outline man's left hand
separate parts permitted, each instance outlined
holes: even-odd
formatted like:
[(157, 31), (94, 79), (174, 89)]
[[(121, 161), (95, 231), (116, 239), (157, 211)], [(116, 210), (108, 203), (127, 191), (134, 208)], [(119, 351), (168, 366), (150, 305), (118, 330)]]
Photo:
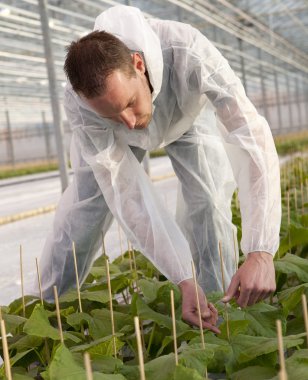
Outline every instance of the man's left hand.
[(225, 295), (222, 299), (223, 302), (228, 302), (233, 298), (235, 298), (238, 305), (244, 307), (252, 305), (268, 297), (276, 289), (275, 272), (272, 255), (266, 252), (253, 252), (248, 254), (245, 261), (232, 278), (230, 285)]

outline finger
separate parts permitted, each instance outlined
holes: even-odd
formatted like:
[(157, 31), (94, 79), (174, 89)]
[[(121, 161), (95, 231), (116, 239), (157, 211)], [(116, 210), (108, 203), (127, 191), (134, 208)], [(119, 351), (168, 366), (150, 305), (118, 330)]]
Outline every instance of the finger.
[(242, 289), (241, 289), (239, 298), (237, 300), (237, 304), (242, 307), (246, 307), (248, 303), (250, 296), (251, 292), (252, 291), (244, 288)]
[(222, 299), (222, 302), (228, 303), (237, 293), (239, 288), (240, 283), (239, 279), (237, 275), (234, 275), (232, 278), (231, 282), (225, 295)]
[[(191, 313), (185, 315), (185, 318), (183, 315), (183, 319), (189, 324), (195, 326), (200, 327), (198, 313), (193, 312), (189, 312)], [(202, 328), (204, 329), (208, 329), (214, 332), (215, 333), (220, 333), (220, 330), (213, 324), (209, 322), (202, 321)]]
[(203, 328), (206, 329), (207, 329), (217, 334), (220, 334), (221, 332), (217, 327), (207, 322), (203, 322)]
[(216, 325), (218, 318), (218, 312), (214, 305), (211, 303), (208, 304), (210, 311), (211, 309), (212, 314), (211, 323)]
[(254, 291), (256, 292), (251, 292), (249, 299), (247, 303), (248, 307), (249, 306), (253, 305), (258, 302), (259, 299), (262, 294), (262, 292), (260, 291)]

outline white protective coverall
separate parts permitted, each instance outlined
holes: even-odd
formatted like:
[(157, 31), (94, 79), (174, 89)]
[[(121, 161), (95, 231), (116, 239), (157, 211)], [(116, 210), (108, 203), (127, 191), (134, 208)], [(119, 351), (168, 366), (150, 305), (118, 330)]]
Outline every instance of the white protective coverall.
[[(71, 148), (71, 160), (75, 175), (72, 183), (64, 193), (57, 210), (53, 230), (46, 242), (41, 262), (44, 298), (52, 298), (52, 286), (56, 284), (61, 294), (74, 284), (75, 278), (72, 251), (72, 240), (76, 245), (78, 266), (80, 279), (85, 279), (102, 239), (114, 216), (134, 246), (145, 254), (167, 278), (176, 283), (192, 277), (191, 264), (192, 255), (196, 265), (198, 280), (204, 291), (222, 290), (218, 241), (222, 243), (226, 287), (234, 273), (234, 247), (233, 236), (235, 229), (231, 222), (231, 197), (238, 184), (242, 224), (242, 236), (241, 247), (244, 254), (255, 251), (265, 251), (274, 255), (278, 247), (281, 212), (280, 197), (279, 163), (272, 136), (266, 120), (260, 116), (246, 96), (240, 81), (229, 66), (227, 61), (206, 37), (189, 25), (172, 21), (145, 18), (137, 7), (117, 6), (107, 10), (97, 17), (94, 29), (107, 31), (122, 40), (132, 52), (142, 52), (152, 87), (153, 119), (145, 130), (130, 130), (125, 126), (100, 117), (67, 84), (64, 105), (73, 133)], [(139, 162), (146, 151), (165, 146), (180, 183), (176, 223), (166, 210), (163, 200), (154, 188)]]

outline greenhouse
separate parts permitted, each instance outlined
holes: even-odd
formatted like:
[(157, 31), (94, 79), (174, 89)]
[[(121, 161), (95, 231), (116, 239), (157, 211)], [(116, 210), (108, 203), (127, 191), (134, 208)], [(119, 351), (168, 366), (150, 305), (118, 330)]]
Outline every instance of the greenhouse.
[(183, 380), (187, 379), (274, 380), (308, 380), (308, 4), (306, 0), (74, 0), (1, 0), (0, 9), (0, 244), (0, 379), (89, 380)]

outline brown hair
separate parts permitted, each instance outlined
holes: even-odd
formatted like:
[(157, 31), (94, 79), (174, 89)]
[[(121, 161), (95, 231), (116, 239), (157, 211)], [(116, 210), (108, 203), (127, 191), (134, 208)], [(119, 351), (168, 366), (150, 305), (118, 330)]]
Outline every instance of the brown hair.
[(67, 54), (64, 66), (64, 70), (75, 92), (79, 92), (89, 99), (102, 94), (106, 89), (106, 78), (115, 70), (120, 70), (126, 73), (128, 77), (133, 77), (135, 73), (132, 62), (130, 51), (124, 43), (114, 36), (104, 31), (94, 31), (75, 42), (74, 40), (67, 48)]

